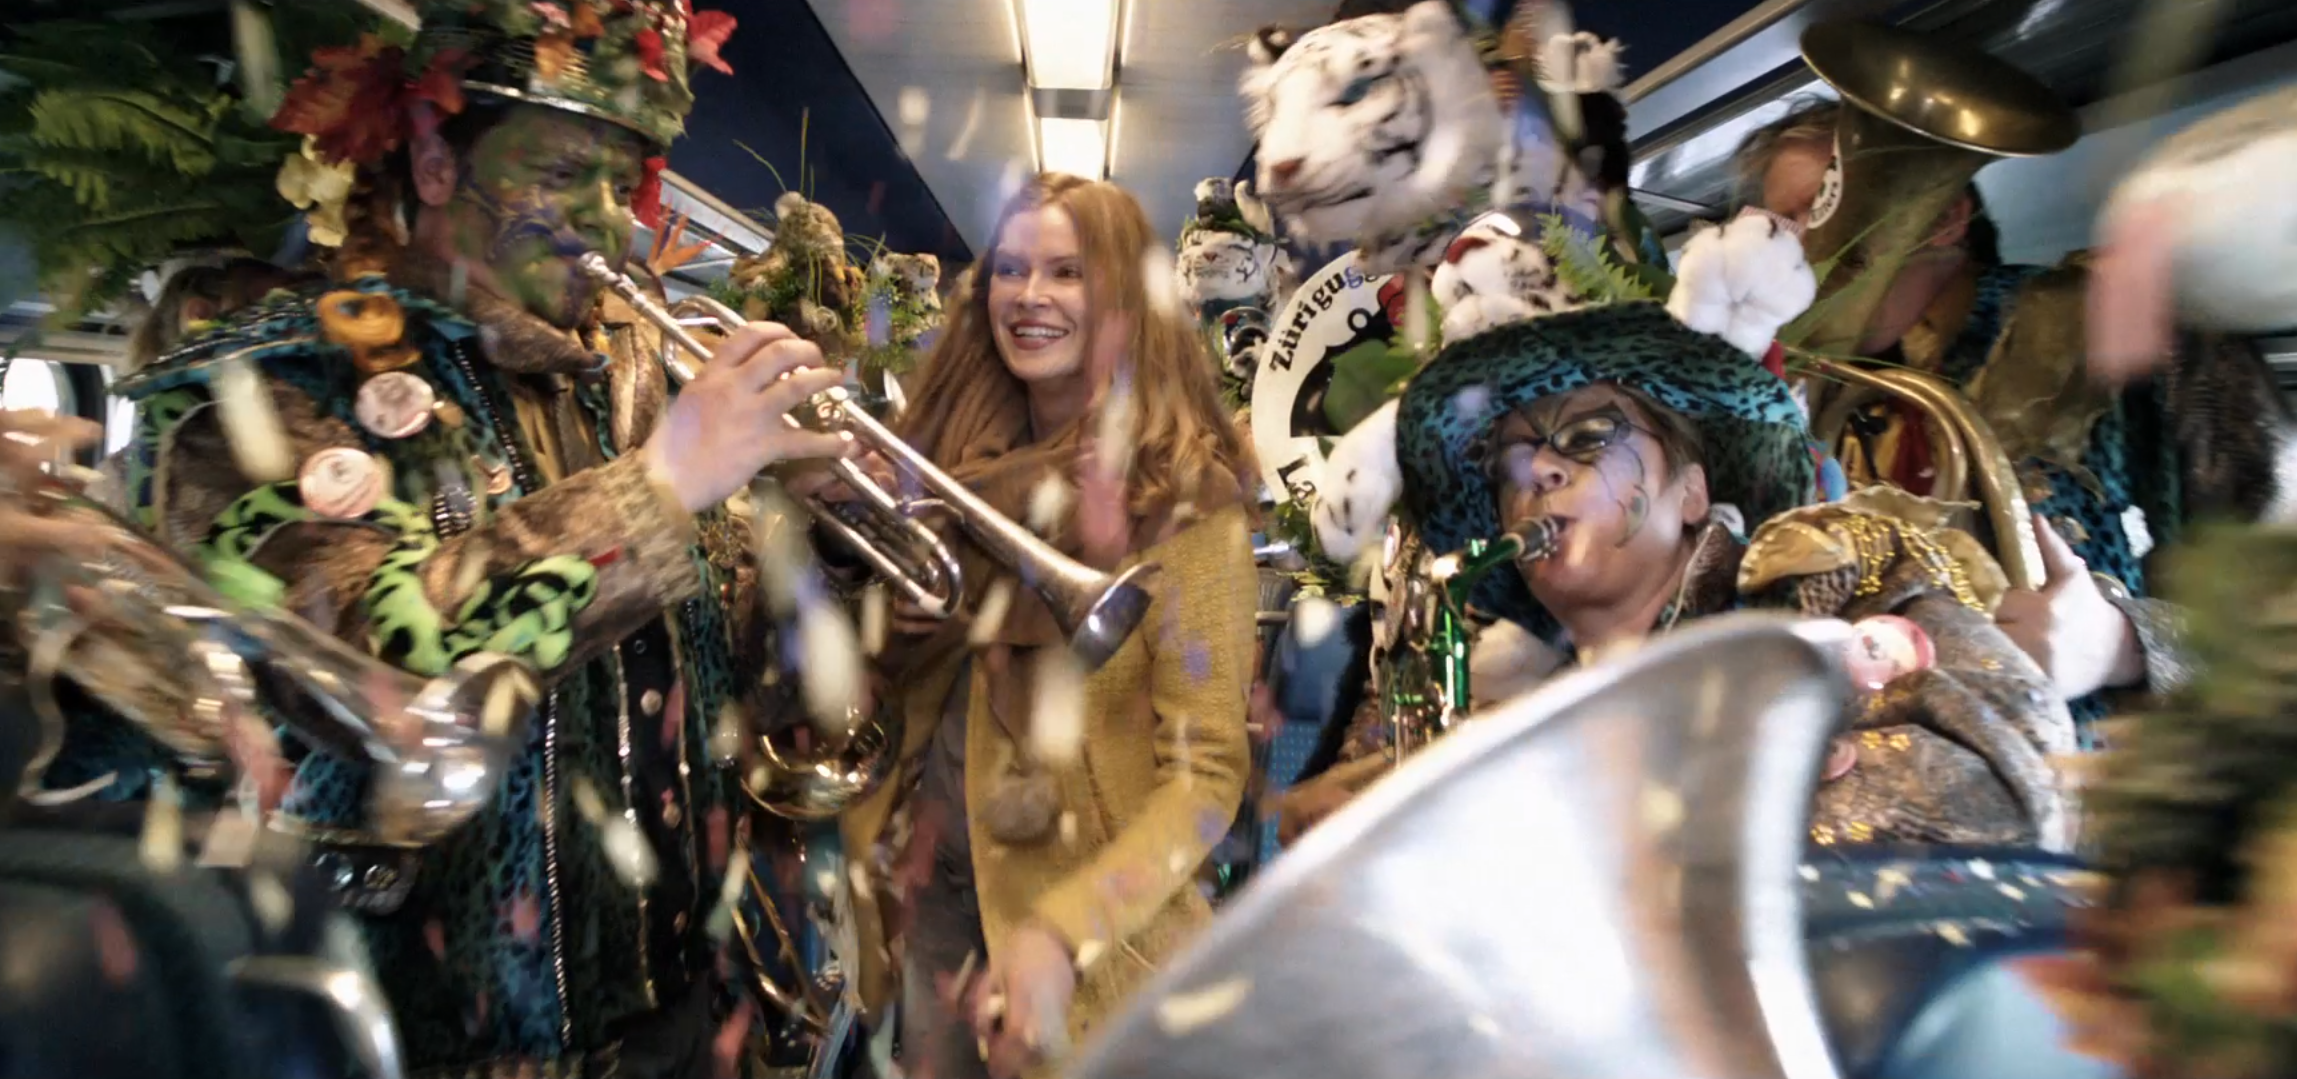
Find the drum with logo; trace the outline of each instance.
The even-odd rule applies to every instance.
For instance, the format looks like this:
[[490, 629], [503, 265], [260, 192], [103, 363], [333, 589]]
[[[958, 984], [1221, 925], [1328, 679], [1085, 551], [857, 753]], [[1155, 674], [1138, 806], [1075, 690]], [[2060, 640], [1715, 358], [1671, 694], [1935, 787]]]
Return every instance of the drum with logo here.
[[1334, 260], [1302, 284], [1268, 327], [1250, 400], [1254, 448], [1263, 468], [1263, 480], [1276, 501], [1311, 501], [1328, 442], [1345, 432], [1334, 430], [1324, 412], [1324, 399], [1333, 377], [1332, 361], [1359, 345], [1392, 338], [1404, 300], [1401, 276], [1364, 276], [1351, 253]]

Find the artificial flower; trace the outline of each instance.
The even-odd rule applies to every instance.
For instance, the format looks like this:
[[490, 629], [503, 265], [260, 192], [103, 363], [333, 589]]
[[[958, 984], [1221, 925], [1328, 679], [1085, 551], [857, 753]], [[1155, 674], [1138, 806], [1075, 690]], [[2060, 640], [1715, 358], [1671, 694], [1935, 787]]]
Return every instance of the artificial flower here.
[[560, 31], [552, 31], [539, 37], [534, 44], [533, 52], [537, 73], [546, 81], [556, 81], [574, 58], [575, 50], [573, 38], [567, 33]]
[[595, 39], [604, 36], [604, 26], [597, 9], [590, 3], [585, 0], [576, 4], [572, 14], [572, 30], [578, 39]]
[[570, 29], [573, 23], [567, 11], [558, 4], [547, 0], [535, 0], [529, 4], [530, 10], [545, 21], [549, 26], [559, 29]]
[[694, 12], [689, 20], [688, 53], [691, 60], [728, 75], [735, 74], [729, 64], [721, 58], [720, 49], [738, 26], [735, 16], [719, 11]]
[[460, 113], [465, 105], [459, 78], [468, 54], [462, 50], [442, 50], [419, 80], [409, 81], [405, 73], [405, 51], [368, 33], [357, 46], [317, 50], [312, 69], [296, 81], [270, 122], [273, 128], [314, 137], [319, 156], [327, 162], [374, 163], [401, 145], [412, 127], [426, 119], [412, 105], [427, 102], [446, 114]]
[[634, 42], [644, 73], [657, 81], [668, 81], [668, 74], [663, 67], [664, 55], [664, 42], [659, 31], [650, 27], [641, 30], [635, 35]]
[[285, 158], [275, 180], [275, 187], [280, 196], [306, 213], [308, 234], [312, 242], [327, 247], [340, 247], [347, 235], [346, 209], [355, 181], [355, 167], [348, 162], [329, 162], [322, 160], [315, 136], [305, 136], [300, 152]]
[[637, 220], [651, 229], [659, 230], [662, 222], [661, 201], [661, 174], [666, 166], [666, 159], [659, 155], [645, 159], [642, 179], [632, 197], [632, 211]]

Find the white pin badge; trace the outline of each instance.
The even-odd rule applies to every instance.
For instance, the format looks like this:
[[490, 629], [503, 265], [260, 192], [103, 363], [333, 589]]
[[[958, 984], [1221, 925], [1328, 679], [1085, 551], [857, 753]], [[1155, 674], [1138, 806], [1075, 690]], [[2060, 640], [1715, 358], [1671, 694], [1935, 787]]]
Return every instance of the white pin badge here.
[[357, 518], [372, 510], [382, 497], [384, 486], [384, 471], [380, 462], [367, 452], [351, 448], [337, 447], [321, 451], [305, 460], [298, 474], [298, 488], [304, 505], [321, 516], [337, 518]]
[[369, 377], [360, 387], [355, 407], [355, 414], [363, 427], [383, 438], [398, 439], [409, 437], [423, 430], [431, 422], [438, 398], [432, 387], [420, 377], [403, 371], [389, 371]]

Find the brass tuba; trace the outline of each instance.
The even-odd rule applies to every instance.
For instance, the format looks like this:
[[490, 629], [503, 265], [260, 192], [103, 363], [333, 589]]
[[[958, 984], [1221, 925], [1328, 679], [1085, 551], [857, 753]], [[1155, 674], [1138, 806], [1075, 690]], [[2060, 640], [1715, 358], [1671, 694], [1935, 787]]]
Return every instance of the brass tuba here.
[[[102, 550], [83, 557], [62, 576], [102, 596], [107, 630], [132, 643], [130, 653], [102, 658], [169, 672], [170, 710], [120, 709], [122, 714], [183, 762], [196, 767], [223, 761], [230, 724], [261, 704], [314, 748], [375, 766], [366, 829], [389, 842], [417, 846], [440, 839], [491, 803], [542, 694], [532, 668], [513, 657], [487, 653], [470, 656], [439, 678], [421, 679], [383, 663], [292, 614], [249, 607], [226, 598], [192, 564], [109, 509], [56, 481], [30, 492], [46, 512], [96, 523], [112, 537]], [[94, 626], [65, 601], [59, 582], [51, 578], [18, 615], [28, 650], [27, 695], [45, 730], [26, 783], [33, 784], [61, 747], [65, 719], [55, 691], [58, 680], [83, 675], [100, 684], [103, 670], [74, 670], [73, 647]], [[108, 699], [97, 686], [83, 685], [97, 699]]]
[[[1934, 376], [1905, 369], [1875, 369], [1828, 358], [1854, 355], [1892, 282], [1981, 168], [1999, 158], [2053, 154], [2073, 144], [2080, 135], [2078, 118], [2053, 92], [2024, 72], [1981, 51], [1907, 31], [1863, 22], [1814, 24], [1802, 37], [1803, 58], [1843, 99], [1833, 160], [1806, 228], [1805, 247], [1814, 266], [1825, 270], [1816, 301], [1791, 343], [1821, 355], [1812, 362], [1822, 378], [1908, 399], [1929, 416], [1938, 447], [1938, 476], [1931, 495], [1960, 502], [1973, 483], [1994, 534], [1996, 551], [2014, 587], [2040, 587], [2043, 575], [2038, 546], [2014, 468], [1985, 422], [1955, 388]], [[1854, 407], [1849, 394], [1814, 404], [1813, 434], [1833, 445]]]
[[1805, 946], [1800, 875], [1809, 807], [1831, 736], [1853, 695], [1842, 661], [1850, 638], [1847, 624], [1745, 612], [1702, 621], [1613, 664], [1572, 673], [1463, 727], [1406, 762], [1307, 835], [1232, 901], [1190, 948], [1173, 958], [1065, 1073], [1072, 1079], [1221, 1079], [1241, 1075], [1390, 1079], [1397, 1076], [1573, 1076], [1579, 1079], [1727, 1076], [1737, 1079], [1835, 1079]]

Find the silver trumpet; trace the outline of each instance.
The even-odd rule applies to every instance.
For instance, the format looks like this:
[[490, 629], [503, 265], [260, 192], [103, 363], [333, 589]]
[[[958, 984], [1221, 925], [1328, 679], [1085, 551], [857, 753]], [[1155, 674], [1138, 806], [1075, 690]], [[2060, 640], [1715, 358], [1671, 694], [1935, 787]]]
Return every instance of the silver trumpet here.
[[[375, 769], [365, 830], [392, 844], [418, 846], [437, 840], [471, 819], [493, 799], [542, 694], [531, 667], [512, 657], [484, 652], [465, 659], [444, 675], [425, 680], [388, 665], [295, 616], [235, 603], [211, 585], [198, 568], [109, 508], [56, 481], [30, 492], [49, 514], [89, 521], [113, 534], [107, 545], [35, 591], [22, 616], [28, 639], [27, 695], [45, 730], [26, 783], [35, 782], [61, 746], [65, 718], [55, 692], [58, 679], [71, 678], [195, 769], [223, 761], [231, 726], [260, 704], [298, 736], [330, 754], [371, 763]], [[67, 585], [84, 585], [98, 597], [104, 634], [88, 638], [95, 625], [64, 600]], [[120, 689], [104, 668], [131, 665], [139, 675], [167, 672], [159, 693]], [[105, 649], [75, 660], [76, 644]]]
[[[1015, 572], [1042, 596], [1086, 671], [1096, 670], [1115, 654], [1145, 615], [1151, 598], [1140, 582], [1157, 567], [1141, 564], [1118, 574], [1105, 574], [1069, 558], [1018, 523], [1005, 517], [892, 433], [838, 386], [813, 397], [807, 405], [820, 427], [850, 433], [933, 496], [903, 501], [888, 493], [850, 460], [835, 461], [837, 476], [860, 495], [877, 521], [870, 530], [907, 536], [922, 551], [903, 554], [885, 548], [832, 505], [809, 498], [818, 518], [907, 597], [940, 618], [955, 612], [962, 590], [961, 572], [954, 556], [917, 514], [930, 509], [948, 509], [988, 557]], [[693, 361], [706, 361], [712, 352], [688, 327], [712, 326], [730, 335], [746, 322], [738, 313], [707, 297], [688, 298], [675, 306], [686, 315], [667, 310], [594, 252], [579, 259], [581, 269], [655, 324], [686, 356], [664, 354], [669, 375], [684, 385], [700, 375]]]
[[1811, 795], [1851, 688], [1843, 664], [1848, 625], [1748, 613], [1722, 616], [1655, 641], [1622, 661], [1569, 674], [1452, 732], [1367, 789], [1259, 875], [1108, 1024], [1082, 1058], [1062, 1070], [1069, 1079], [1392, 1079], [1399, 1076], [1570, 1077], [1574, 1079], [1836, 1079], [1805, 943], [1800, 875]]

